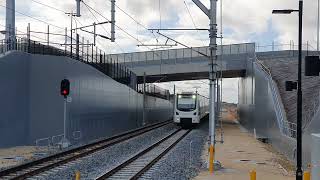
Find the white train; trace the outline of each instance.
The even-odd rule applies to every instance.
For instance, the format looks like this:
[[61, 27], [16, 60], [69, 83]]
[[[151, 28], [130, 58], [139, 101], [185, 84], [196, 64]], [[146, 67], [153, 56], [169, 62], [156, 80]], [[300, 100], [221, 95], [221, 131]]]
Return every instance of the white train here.
[[201, 119], [208, 114], [209, 106], [209, 99], [206, 97], [202, 96], [197, 93], [190, 93], [184, 92], [186, 93], [177, 94], [175, 99], [174, 120], [175, 123], [184, 127], [189, 127], [196, 124], [199, 124]]

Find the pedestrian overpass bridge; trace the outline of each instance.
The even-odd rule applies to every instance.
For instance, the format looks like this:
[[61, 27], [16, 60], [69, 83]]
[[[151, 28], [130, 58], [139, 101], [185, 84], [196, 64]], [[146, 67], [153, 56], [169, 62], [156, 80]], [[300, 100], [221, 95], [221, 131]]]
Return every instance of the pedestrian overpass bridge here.
[[[210, 51], [208, 46], [206, 47], [199, 47], [175, 49], [152, 51], [139, 52], [116, 54], [111, 54], [106, 57], [109, 60], [116, 61], [132, 70], [138, 77], [138, 82], [142, 84], [144, 73], [146, 74], [146, 82], [150, 83], [158, 81], [165, 82], [187, 80], [208, 79], [209, 75], [209, 61]], [[262, 60], [282, 57], [286, 57], [294, 55], [294, 50], [269, 51], [263, 52], [256, 52], [255, 47], [255, 43], [244, 43], [242, 44], [235, 44], [218, 46], [217, 51], [217, 59], [216, 64], [219, 77], [228, 78], [245, 77], [248, 67], [256, 57]]]
[[[194, 48], [188, 48], [164, 50], [117, 54], [107, 55], [108, 59], [112, 59], [130, 68], [138, 77], [140, 83], [141, 83], [145, 72], [147, 78], [147, 82], [154, 82], [160, 80], [163, 82], [184, 80], [207, 79], [208, 77], [209, 66], [208, 65], [210, 53], [209, 47], [198, 47]], [[218, 46], [217, 51], [217, 61], [216, 65], [219, 72], [222, 71], [222, 77], [226, 78], [239, 77], [244, 77], [247, 63], [248, 57], [253, 55], [255, 51], [255, 43], [245, 43], [243, 44], [238, 44]]]

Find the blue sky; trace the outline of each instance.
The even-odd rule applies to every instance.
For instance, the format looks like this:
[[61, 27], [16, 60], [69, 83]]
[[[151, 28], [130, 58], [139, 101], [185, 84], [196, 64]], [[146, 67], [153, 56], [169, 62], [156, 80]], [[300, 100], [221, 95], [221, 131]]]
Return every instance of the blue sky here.
[[[118, 0], [116, 11], [116, 24], [121, 28], [116, 28], [116, 43], [112, 43], [103, 39], [98, 39], [98, 46], [107, 53], [115, 53], [150, 50], [152, 47], [137, 47], [137, 45], [142, 43], [147, 44], [163, 43], [167, 40], [146, 30], [146, 28], [158, 28], [161, 23], [162, 28], [207, 28], [209, 23], [208, 18], [194, 4], [191, 0]], [[277, 16], [271, 14], [272, 9], [283, 8], [296, 8], [298, 5], [298, 0], [223, 0], [223, 22], [224, 44], [251, 42], [255, 42], [260, 45], [270, 45], [273, 41], [277, 44], [287, 44], [292, 40], [297, 41], [297, 25], [298, 19], [296, 15], [287, 15]], [[70, 26], [70, 18], [60, 11], [70, 12], [75, 10], [75, 0], [17, 0], [17, 11], [36, 18], [36, 20], [17, 13], [17, 25], [20, 35], [27, 31], [27, 24], [31, 22], [31, 29], [35, 31], [45, 31], [47, 27], [47, 23], [53, 24], [58, 27], [51, 26], [51, 32], [64, 33], [64, 28]], [[314, 47], [316, 47], [316, 0], [305, 0], [304, 27], [304, 41], [308, 41]], [[203, 46], [208, 45], [208, 32], [204, 31], [196, 32], [164, 32], [169, 36], [181, 42], [190, 46]], [[110, 18], [110, 0], [82, 0], [105, 17], [93, 12], [99, 22], [105, 21]], [[237, 80], [227, 80], [224, 84], [227, 93], [225, 97], [233, 97], [224, 99], [227, 101], [236, 102], [237, 90]], [[77, 18], [78, 24], [87, 25], [97, 21], [82, 3], [82, 18]], [[105, 25], [98, 28], [98, 33], [108, 35], [110, 31], [110, 25]], [[0, 30], [5, 23], [5, 8], [0, 7]], [[34, 39], [41, 41], [46, 38], [44, 34], [33, 34]], [[181, 82], [176, 85], [188, 88], [192, 82]], [[79, 34], [92, 42], [92, 36], [84, 33]], [[52, 41], [60, 42], [65, 39], [62, 37], [52, 37]], [[220, 8], [218, 11], [218, 25], [220, 35]], [[170, 89], [173, 83], [169, 83], [161, 85]], [[51, 6], [61, 11], [36, 3], [38, 2]], [[207, 92], [207, 86], [202, 84], [203, 92]], [[204, 4], [208, 5], [210, 0], [201, 0]], [[5, 6], [5, 0], [0, 0], [0, 5]], [[219, 8], [221, 0], [217, 2]], [[126, 13], [122, 12], [123, 9]]]

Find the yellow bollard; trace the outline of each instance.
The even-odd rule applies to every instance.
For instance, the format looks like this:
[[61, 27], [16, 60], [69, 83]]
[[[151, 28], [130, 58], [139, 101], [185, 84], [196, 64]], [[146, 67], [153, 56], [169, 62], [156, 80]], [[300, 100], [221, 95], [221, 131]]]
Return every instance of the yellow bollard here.
[[209, 172], [212, 173], [214, 172], [214, 146], [212, 145], [210, 145], [210, 152], [209, 157], [210, 155], [209, 164]]
[[303, 180], [311, 180], [311, 176], [310, 172], [306, 171], [307, 172], [304, 172]]
[[256, 180], [256, 170], [252, 170], [250, 173], [250, 180]]
[[75, 180], [80, 180], [80, 172], [78, 171], [76, 171]]

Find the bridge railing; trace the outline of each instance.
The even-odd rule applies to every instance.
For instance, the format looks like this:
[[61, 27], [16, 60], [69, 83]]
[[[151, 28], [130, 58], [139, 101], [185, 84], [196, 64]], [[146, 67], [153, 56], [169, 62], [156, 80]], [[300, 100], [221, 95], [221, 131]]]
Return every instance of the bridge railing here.
[[275, 82], [272, 77], [271, 72], [268, 67], [265, 66], [261, 61], [256, 58], [256, 64], [259, 70], [261, 70], [264, 74], [267, 79], [268, 79], [268, 83], [271, 90], [273, 104], [275, 105], [275, 111], [278, 124], [280, 131], [282, 134], [291, 138], [295, 139], [297, 134], [296, 129], [297, 124], [288, 121], [287, 118], [285, 109], [280, 95], [279, 90]]
[[[120, 62], [123, 63], [135, 62], [144, 61], [170, 60], [181, 59], [189, 59], [202, 57], [206, 56], [210, 56], [210, 52], [209, 47], [193, 47], [191, 48], [172, 49], [166, 50], [160, 50], [152, 51], [138, 52], [118, 54], [113, 54], [107, 55], [108, 59], [115, 59]], [[235, 44], [219, 46], [217, 48], [217, 55], [222, 55], [220, 54], [228, 55], [235, 54], [254, 53], [255, 51], [255, 44], [253, 43], [245, 43], [243, 44]]]
[[[264, 44], [264, 45], [257, 43], [255, 45], [255, 51], [258, 52], [269, 52], [286, 51], [297, 51], [299, 46], [297, 45], [299, 44], [295, 44], [294, 41], [289, 41], [289, 43], [283, 43], [273, 42], [269, 44]], [[316, 48], [311, 45], [308, 41], [302, 44], [302, 50], [305, 51], [316, 51]]]

